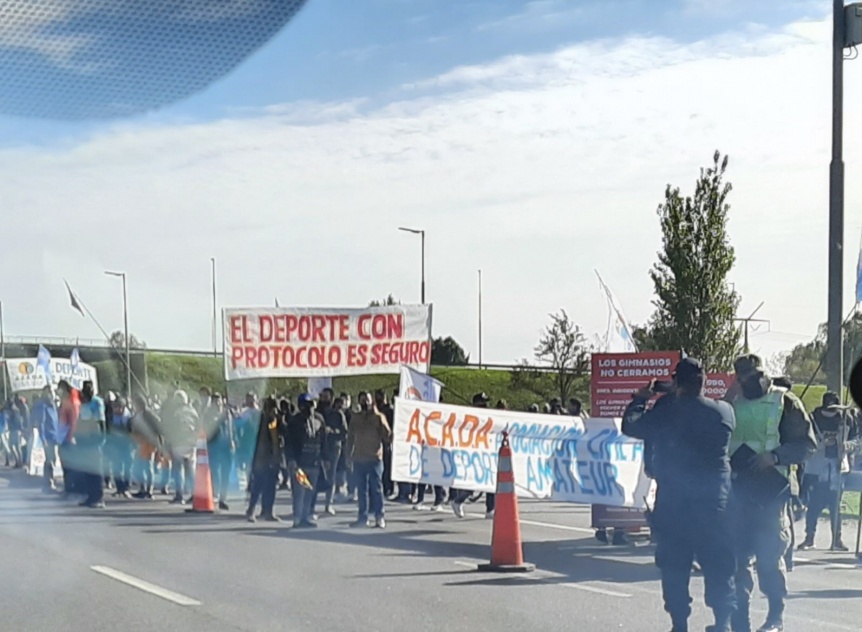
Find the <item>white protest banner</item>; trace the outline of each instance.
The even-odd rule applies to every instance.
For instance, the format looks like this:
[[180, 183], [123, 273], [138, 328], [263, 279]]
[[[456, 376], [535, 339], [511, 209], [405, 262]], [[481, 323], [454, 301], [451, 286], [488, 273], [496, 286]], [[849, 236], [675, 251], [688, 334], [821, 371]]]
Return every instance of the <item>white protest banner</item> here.
[[[10, 391], [15, 392], [39, 390], [46, 385], [48, 379], [42, 367], [37, 367], [37, 358], [8, 358], [6, 362], [6, 369], [10, 385]], [[60, 380], [66, 380], [73, 388], [80, 389], [85, 381], [92, 381], [96, 392], [98, 392], [98, 381], [96, 369], [92, 366], [80, 361], [73, 367], [70, 360], [62, 358], [50, 358], [50, 374], [51, 384], [55, 389]]]
[[613, 506], [642, 508], [650, 487], [650, 479], [643, 473], [643, 443], [620, 434], [618, 421], [607, 419], [587, 419], [465, 407], [398, 398], [395, 405], [392, 479], [400, 482], [423, 483], [474, 491], [495, 492], [498, 453], [503, 431], [508, 428], [516, 487], [519, 496], [588, 504], [597, 503]]
[[257, 378], [337, 376], [344, 375], [399, 373], [402, 364], [421, 371], [428, 371], [431, 354], [431, 306], [397, 305], [364, 309], [260, 308], [224, 309], [225, 378], [229, 380]]
[[402, 366], [400, 379], [399, 396], [408, 399], [433, 402], [438, 402], [443, 388], [444, 384], [428, 375], [414, 370], [406, 366]]
[[325, 389], [332, 388], [332, 377], [314, 377], [308, 379], [307, 390], [308, 394], [315, 398], [319, 398], [321, 392]]

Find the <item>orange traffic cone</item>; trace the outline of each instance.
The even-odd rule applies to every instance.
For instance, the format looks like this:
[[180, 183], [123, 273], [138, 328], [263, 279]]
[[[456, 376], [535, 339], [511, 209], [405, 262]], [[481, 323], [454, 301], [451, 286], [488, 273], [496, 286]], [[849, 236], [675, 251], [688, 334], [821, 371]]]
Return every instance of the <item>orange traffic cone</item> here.
[[511, 460], [511, 451], [508, 438], [508, 433], [504, 431], [498, 461], [495, 514], [494, 513], [490, 563], [479, 565], [478, 570], [492, 572], [529, 572], [535, 570], [535, 565], [524, 562], [520, 529], [518, 503], [515, 491], [515, 483]]
[[199, 437], [196, 444], [196, 458], [195, 481], [192, 507], [186, 510], [189, 513], [214, 513], [214, 505], [211, 476], [208, 458], [208, 451], [205, 437]]

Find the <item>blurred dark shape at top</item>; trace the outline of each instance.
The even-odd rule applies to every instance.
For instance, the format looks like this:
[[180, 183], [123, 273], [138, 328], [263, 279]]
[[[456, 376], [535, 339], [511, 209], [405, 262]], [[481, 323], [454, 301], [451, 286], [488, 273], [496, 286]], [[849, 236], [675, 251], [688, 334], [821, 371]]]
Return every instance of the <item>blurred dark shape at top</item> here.
[[307, 0], [6, 0], [0, 4], [0, 114], [25, 117], [70, 120], [126, 117], [168, 105], [198, 92], [225, 75], [275, 35], [298, 11]]

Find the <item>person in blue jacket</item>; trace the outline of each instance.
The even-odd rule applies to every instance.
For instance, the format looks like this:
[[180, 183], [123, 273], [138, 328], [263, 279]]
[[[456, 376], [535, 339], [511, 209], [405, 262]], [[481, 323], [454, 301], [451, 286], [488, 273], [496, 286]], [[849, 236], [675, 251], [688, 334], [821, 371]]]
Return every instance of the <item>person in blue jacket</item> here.
[[39, 431], [45, 454], [44, 477], [43, 491], [48, 492], [56, 491], [54, 467], [57, 461], [59, 440], [58, 436], [59, 424], [59, 417], [53, 391], [51, 385], [46, 385], [42, 390], [40, 397], [34, 402], [31, 413], [31, 426]]

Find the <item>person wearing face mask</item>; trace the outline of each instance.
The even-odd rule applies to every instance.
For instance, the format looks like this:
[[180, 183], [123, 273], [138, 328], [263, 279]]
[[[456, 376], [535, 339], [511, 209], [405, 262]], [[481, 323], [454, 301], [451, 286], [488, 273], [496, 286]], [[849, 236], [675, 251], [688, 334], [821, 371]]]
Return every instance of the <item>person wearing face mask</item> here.
[[848, 551], [842, 540], [842, 524], [840, 512], [842, 477], [850, 472], [850, 461], [849, 456], [856, 452], [860, 446], [858, 427], [845, 408], [840, 405], [840, 399], [834, 391], [823, 394], [822, 405], [813, 411], [813, 422], [819, 442], [818, 451], [806, 462], [805, 481], [807, 495], [806, 538], [799, 546], [799, 551], [814, 548], [818, 520], [824, 509], [828, 509], [831, 521], [832, 538], [830, 551]]
[[733, 517], [737, 564], [736, 584], [737, 606], [733, 628], [735, 632], [750, 632], [750, 600], [754, 585], [751, 561], [756, 560], [758, 583], [768, 602], [767, 622], [757, 632], [778, 632], [782, 631], [787, 587], [785, 555], [791, 540], [790, 523], [787, 508], [795, 481], [788, 466], [802, 464], [813, 455], [817, 447], [813, 425], [801, 401], [787, 389], [775, 385], [762, 369], [762, 362], [758, 356], [749, 353], [738, 358], [734, 365], [736, 380], [725, 397], [733, 406], [736, 417], [736, 427], [731, 438], [730, 448], [734, 473], [734, 490], [731, 507]]
[[[729, 445], [735, 425], [733, 409], [725, 402], [716, 402], [702, 396], [706, 373], [698, 360], [686, 357], [676, 365], [672, 384], [653, 382], [636, 393], [623, 416], [622, 433], [652, 444], [657, 466], [653, 473], [657, 486], [655, 507], [651, 513], [651, 522], [656, 534], [655, 562], [661, 573], [662, 592], [666, 609], [672, 620], [672, 632], [688, 632], [688, 619], [691, 613], [690, 578], [695, 558], [701, 564], [705, 582], [705, 601], [715, 615], [715, 624], [707, 629], [713, 632], [731, 632], [731, 619], [735, 604], [734, 577], [735, 569], [732, 532], [728, 507], [731, 490], [731, 473]], [[649, 401], [659, 392], [666, 393], [647, 411]]]
[[336, 514], [333, 502], [335, 493], [337, 489], [337, 469], [347, 437], [348, 428], [345, 416], [341, 409], [334, 406], [334, 391], [330, 388], [324, 388], [320, 393], [318, 405], [318, 411], [324, 420], [326, 437], [326, 443], [323, 458], [323, 468], [321, 476], [325, 482], [325, 512], [330, 515]]
[[[383, 493], [383, 469], [384, 447], [391, 441], [391, 428], [386, 419], [377, 409], [368, 393], [362, 392], [358, 398], [360, 411], [353, 415], [347, 438], [347, 459], [354, 472], [354, 480], [358, 493], [358, 516], [352, 527], [370, 527], [385, 528]], [[375, 522], [371, 524], [370, 515], [375, 517]]]
[[314, 398], [306, 392], [298, 397], [298, 412], [289, 418], [285, 432], [285, 451], [292, 484], [293, 528], [314, 528], [318, 526], [313, 514], [313, 506], [317, 481], [326, 444], [325, 421], [315, 410]]

